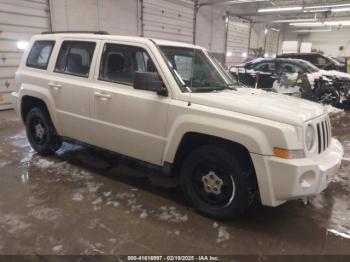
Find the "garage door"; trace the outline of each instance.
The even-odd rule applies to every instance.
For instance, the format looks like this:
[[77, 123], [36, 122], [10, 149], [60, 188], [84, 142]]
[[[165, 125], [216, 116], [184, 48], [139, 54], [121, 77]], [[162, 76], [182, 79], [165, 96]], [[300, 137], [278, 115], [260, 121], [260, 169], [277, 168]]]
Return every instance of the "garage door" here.
[[274, 57], [272, 56], [276, 55], [277, 50], [278, 38], [279, 32], [275, 31], [270, 29], [266, 37], [266, 41], [265, 56], [270, 57]]
[[194, 8], [194, 4], [192, 1], [182, 0], [143, 0], [143, 36], [148, 37], [191, 43], [193, 42], [193, 26]]
[[12, 108], [9, 95], [14, 89], [14, 75], [20, 61], [23, 50], [18, 48], [18, 42], [23, 41], [25, 42], [29, 40], [32, 35], [48, 30], [49, 26], [47, 0], [0, 0], [0, 109]]
[[230, 20], [228, 24], [227, 41], [227, 51], [226, 64], [229, 65], [238, 64], [242, 62], [245, 58], [247, 54], [248, 50], [249, 35], [250, 31], [249, 27], [250, 27], [249, 23], [245, 23], [238, 21], [232, 21]]

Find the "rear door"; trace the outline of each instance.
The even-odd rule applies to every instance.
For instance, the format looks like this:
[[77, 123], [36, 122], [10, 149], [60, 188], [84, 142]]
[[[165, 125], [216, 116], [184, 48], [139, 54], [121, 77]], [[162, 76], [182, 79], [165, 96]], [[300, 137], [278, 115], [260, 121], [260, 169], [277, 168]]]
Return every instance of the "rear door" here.
[[105, 41], [100, 51], [99, 68], [95, 74], [95, 85], [90, 91], [91, 117], [92, 144], [138, 159], [155, 164], [161, 164], [163, 152], [166, 142], [166, 123], [168, 108], [171, 98], [160, 96], [154, 91], [136, 90], [133, 86], [135, 72], [157, 72], [161, 79], [166, 79], [155, 62], [155, 58], [151, 51], [147, 47], [142, 44], [138, 44], [125, 42]]
[[94, 67], [96, 56], [100, 41], [96, 40], [85, 40], [66, 38], [61, 40], [58, 44], [60, 48], [56, 50], [56, 60], [52, 70], [52, 75], [50, 79], [47, 83], [50, 92], [54, 100], [58, 119], [60, 123], [60, 135], [88, 143], [91, 143], [90, 130], [90, 124], [89, 120], [90, 114], [89, 91], [93, 86]]

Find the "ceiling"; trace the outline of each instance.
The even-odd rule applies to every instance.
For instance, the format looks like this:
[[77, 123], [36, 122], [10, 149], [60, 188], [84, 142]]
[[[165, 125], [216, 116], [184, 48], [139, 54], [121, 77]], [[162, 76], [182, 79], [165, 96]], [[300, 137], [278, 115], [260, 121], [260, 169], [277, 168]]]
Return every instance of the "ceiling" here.
[[[350, 11], [332, 12], [331, 13], [330, 8], [313, 8], [312, 10], [317, 12], [304, 12], [310, 9], [307, 7], [318, 6], [343, 5], [349, 5], [345, 8], [350, 8], [350, 0], [275, 0], [259, 0], [255, 1], [251, 0], [199, 0], [199, 4], [204, 6], [207, 5], [214, 5], [228, 12], [233, 16], [238, 16], [248, 18], [256, 22], [281, 24], [289, 27], [289, 23], [285, 22], [277, 23], [279, 20], [300, 19], [311, 19], [322, 22], [327, 21], [341, 21], [350, 20]], [[287, 7], [301, 7], [303, 10], [296, 10], [272, 12], [258, 12], [259, 9], [270, 8], [284, 8]]]

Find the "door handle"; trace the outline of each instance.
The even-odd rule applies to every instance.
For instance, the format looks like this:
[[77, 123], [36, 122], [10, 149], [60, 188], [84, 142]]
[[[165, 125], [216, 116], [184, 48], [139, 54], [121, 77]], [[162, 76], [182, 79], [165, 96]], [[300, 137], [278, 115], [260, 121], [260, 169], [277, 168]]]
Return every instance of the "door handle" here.
[[94, 96], [98, 97], [99, 98], [104, 101], [109, 100], [113, 97], [109, 94], [101, 92], [94, 92]]
[[50, 88], [55, 89], [53, 90], [59, 91], [62, 87], [62, 85], [58, 83], [53, 82], [49, 82], [48, 84]]

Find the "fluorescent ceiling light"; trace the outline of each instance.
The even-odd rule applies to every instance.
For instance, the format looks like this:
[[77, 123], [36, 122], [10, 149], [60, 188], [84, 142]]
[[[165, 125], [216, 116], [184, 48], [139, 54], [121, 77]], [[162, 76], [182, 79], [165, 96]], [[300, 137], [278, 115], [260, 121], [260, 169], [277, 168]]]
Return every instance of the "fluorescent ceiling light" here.
[[340, 26], [338, 25], [349, 26], [350, 24], [350, 20], [345, 20], [347, 21], [325, 21], [324, 23], [325, 25], [334, 26]]
[[304, 8], [300, 6], [295, 6], [293, 7], [283, 7], [273, 8], [259, 9], [258, 12], [279, 12], [296, 11], [301, 10]]
[[343, 7], [341, 8], [332, 8], [331, 11], [334, 12], [343, 12], [350, 11], [350, 7]]
[[350, 26], [350, 20], [344, 20], [342, 21], [332, 21], [316, 22], [294, 23], [290, 23], [291, 26], [300, 27], [314, 27], [331, 26]]
[[272, 23], [285, 23], [300, 22], [314, 22], [318, 20], [314, 18], [306, 18], [304, 19], [290, 19], [278, 20], [274, 20], [270, 22]]
[[332, 31], [330, 27], [329, 29], [306, 29], [296, 30], [293, 32], [302, 33], [317, 32], [328, 32]]
[[300, 23], [290, 23], [291, 26], [302, 27], [306, 27], [321, 26], [326, 26], [321, 22], [304, 22]]
[[313, 6], [309, 6], [303, 8], [305, 9], [313, 9], [328, 8], [341, 7], [350, 6], [350, 2], [349, 4], [341, 4], [327, 5]]
[[329, 9], [316, 9], [314, 10], [304, 10], [305, 13], [311, 13], [326, 12], [331, 10]]

